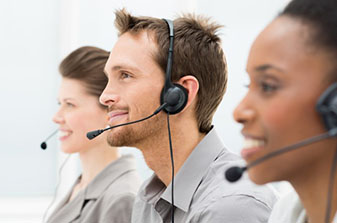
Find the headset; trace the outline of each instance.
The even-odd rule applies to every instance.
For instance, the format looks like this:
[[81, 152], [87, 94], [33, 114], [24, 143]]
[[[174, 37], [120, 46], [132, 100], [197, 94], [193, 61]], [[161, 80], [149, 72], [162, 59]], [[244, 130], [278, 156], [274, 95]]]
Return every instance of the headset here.
[[[242, 167], [234, 166], [228, 169], [225, 173], [226, 179], [230, 182], [234, 182], [240, 179], [243, 173], [249, 169], [269, 159], [287, 152], [301, 148], [306, 145], [308, 145], [321, 140], [334, 137], [337, 137], [337, 83], [335, 82], [328, 87], [321, 95], [318, 100], [316, 104], [316, 109], [321, 117], [327, 132], [300, 141], [296, 143], [279, 149], [265, 155], [257, 159], [250, 163], [246, 166]], [[334, 179], [337, 167], [337, 148], [336, 148], [330, 172], [329, 181], [329, 185], [327, 197], [327, 201], [325, 219], [325, 223], [329, 223], [330, 216], [331, 212], [331, 205], [333, 193]]]
[[[174, 28], [173, 21], [167, 19], [163, 19], [166, 23], [168, 27], [169, 31], [169, 45], [167, 62], [165, 76], [165, 80], [163, 88], [161, 92], [160, 99], [160, 106], [156, 109], [154, 113], [144, 118], [130, 122], [108, 127], [104, 129], [100, 129], [92, 131], [87, 133], [87, 137], [90, 141], [102, 133], [113, 128], [133, 124], [144, 121], [158, 114], [162, 110], [167, 113], [167, 121], [169, 141], [171, 162], [172, 168], [171, 194], [172, 204], [171, 215], [172, 223], [174, 223], [174, 164], [172, 144], [170, 127], [169, 116], [176, 114], [182, 111], [187, 104], [188, 96], [187, 90], [182, 86], [176, 83], [172, 83], [171, 77], [173, 61], [174, 43]], [[55, 130], [44, 142], [42, 142], [40, 147], [45, 150], [47, 147], [46, 141], [53, 136], [59, 131]], [[49, 206], [44, 216], [44, 220], [49, 208]], [[62, 170], [63, 164], [60, 170]]]
[[171, 190], [171, 222], [174, 223], [174, 165], [174, 161], [172, 145], [170, 126], [169, 117], [172, 114], [176, 114], [183, 110], [187, 103], [188, 96], [187, 91], [184, 87], [176, 83], [172, 83], [171, 77], [173, 60], [174, 42], [174, 28], [173, 21], [165, 19], [163, 19], [166, 23], [168, 27], [169, 31], [169, 44], [167, 64], [166, 70], [165, 81], [163, 89], [160, 98], [160, 102], [161, 106], [166, 105], [163, 109], [167, 114], [167, 121], [169, 141], [171, 162], [172, 171]]
[[176, 114], [182, 111], [187, 104], [188, 96], [187, 90], [182, 86], [176, 83], [172, 83], [171, 77], [173, 61], [174, 43], [174, 28], [173, 21], [167, 19], [163, 19], [166, 23], [168, 27], [169, 31], [169, 42], [168, 55], [165, 76], [165, 80], [163, 88], [160, 95], [160, 106], [156, 109], [154, 113], [144, 118], [137, 120], [109, 127], [104, 129], [95, 130], [87, 133], [87, 136], [90, 140], [96, 137], [105, 131], [118, 127], [133, 124], [144, 121], [158, 114], [162, 110], [167, 113], [167, 119], [168, 135], [170, 151], [171, 163], [172, 168], [171, 195], [172, 203], [171, 215], [172, 223], [174, 223], [174, 160], [173, 153], [171, 136], [170, 123], [169, 116]]
[[[335, 83], [331, 85], [323, 92], [316, 105], [316, 109], [320, 114], [323, 120], [325, 126], [328, 131], [333, 131], [331, 130], [337, 129], [337, 83]], [[333, 160], [332, 166], [330, 171], [329, 184], [327, 203], [326, 213], [325, 218], [325, 222], [329, 222], [330, 217], [331, 213], [331, 205], [333, 193], [334, 180], [337, 164], [337, 147], [335, 153]]]
[[108, 127], [109, 128], [95, 130], [87, 133], [87, 136], [90, 140], [96, 137], [102, 133], [113, 128], [133, 124], [144, 121], [158, 114], [162, 110], [169, 115], [173, 115], [178, 113], [182, 111], [187, 104], [188, 96], [187, 90], [182, 86], [176, 83], [172, 83], [171, 77], [173, 61], [174, 41], [174, 32], [173, 21], [165, 19], [163, 19], [166, 23], [168, 27], [169, 31], [169, 45], [167, 63], [165, 75], [165, 82], [162, 90], [160, 96], [160, 106], [156, 109], [154, 113], [144, 118], [130, 122]]
[[337, 128], [337, 83], [334, 83], [327, 88], [320, 97], [316, 105], [316, 109], [321, 116], [325, 126], [328, 131]]
[[162, 19], [167, 23], [169, 30], [169, 44], [167, 64], [166, 70], [165, 81], [163, 89], [161, 93], [160, 100], [161, 105], [165, 103], [167, 103], [163, 110], [167, 113], [171, 114], [175, 114], [180, 112], [186, 105], [188, 96], [187, 91], [184, 87], [176, 83], [172, 83], [171, 77], [173, 61], [174, 41], [174, 28], [173, 21], [165, 19]]

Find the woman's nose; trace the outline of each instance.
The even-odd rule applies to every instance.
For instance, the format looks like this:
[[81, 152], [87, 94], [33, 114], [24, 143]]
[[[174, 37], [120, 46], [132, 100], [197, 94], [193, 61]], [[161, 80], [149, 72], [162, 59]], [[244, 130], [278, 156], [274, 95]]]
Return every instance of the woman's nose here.
[[64, 119], [62, 115], [60, 110], [58, 110], [54, 115], [52, 119], [54, 123], [55, 122], [57, 124], [62, 124], [64, 123]]
[[238, 105], [235, 109], [233, 113], [234, 120], [239, 123], [244, 124], [248, 122], [248, 121], [252, 121], [254, 119], [255, 113], [254, 108], [251, 106], [250, 105], [248, 101], [248, 97], [247, 94]]

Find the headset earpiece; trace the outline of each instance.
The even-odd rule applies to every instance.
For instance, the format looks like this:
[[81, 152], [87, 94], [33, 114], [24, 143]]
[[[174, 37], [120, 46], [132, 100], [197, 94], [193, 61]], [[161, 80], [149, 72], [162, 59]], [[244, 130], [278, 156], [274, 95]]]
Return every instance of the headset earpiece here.
[[187, 103], [188, 96], [187, 91], [184, 87], [171, 81], [171, 75], [173, 60], [174, 33], [173, 22], [170, 20], [162, 19], [167, 23], [169, 30], [169, 48], [167, 64], [166, 71], [165, 82], [161, 95], [160, 102], [162, 106], [163, 103], [167, 103], [163, 110], [167, 113], [172, 114], [176, 114], [183, 110], [183, 109]]
[[162, 90], [161, 97], [161, 103], [162, 105], [165, 101], [167, 104], [167, 106], [165, 106], [164, 111], [170, 114], [175, 114], [180, 112], [185, 106], [186, 105], [188, 96], [187, 91], [183, 86], [174, 83], [173, 86], [169, 87], [166, 91]]
[[317, 110], [321, 115], [323, 119], [326, 129], [327, 127], [328, 132], [329, 130], [337, 128], [337, 83], [334, 83], [327, 88], [320, 97], [316, 105]]

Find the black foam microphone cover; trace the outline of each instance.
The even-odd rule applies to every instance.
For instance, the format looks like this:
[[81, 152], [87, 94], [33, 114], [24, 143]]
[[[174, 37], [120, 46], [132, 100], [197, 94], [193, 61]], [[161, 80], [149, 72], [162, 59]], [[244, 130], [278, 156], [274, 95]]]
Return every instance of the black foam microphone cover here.
[[47, 147], [47, 146], [46, 142], [42, 142], [40, 146], [41, 148], [41, 149], [45, 150]]
[[96, 137], [105, 131], [103, 130], [95, 130], [87, 133], [87, 138], [90, 140]]
[[40, 145], [41, 149], [45, 150], [47, 147], [47, 143], [46, 142], [60, 130], [56, 129], [53, 133], [46, 138], [45, 141], [43, 141]]
[[240, 179], [243, 173], [246, 169], [245, 167], [239, 167], [235, 166], [230, 168], [225, 172], [225, 175], [226, 179], [230, 182], [234, 182]]

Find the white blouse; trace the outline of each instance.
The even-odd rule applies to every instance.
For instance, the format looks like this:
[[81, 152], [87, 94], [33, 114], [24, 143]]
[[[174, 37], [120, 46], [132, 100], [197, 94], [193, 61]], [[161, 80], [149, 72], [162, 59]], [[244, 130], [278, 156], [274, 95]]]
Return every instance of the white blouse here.
[[[305, 210], [296, 192], [294, 191], [293, 191], [281, 198], [274, 206], [269, 219], [267, 223], [307, 223], [306, 211]], [[334, 218], [335, 219], [331, 222], [333, 223], [337, 223], [337, 211]]]

